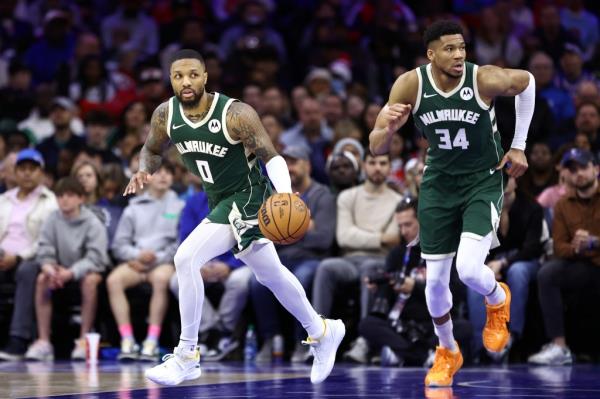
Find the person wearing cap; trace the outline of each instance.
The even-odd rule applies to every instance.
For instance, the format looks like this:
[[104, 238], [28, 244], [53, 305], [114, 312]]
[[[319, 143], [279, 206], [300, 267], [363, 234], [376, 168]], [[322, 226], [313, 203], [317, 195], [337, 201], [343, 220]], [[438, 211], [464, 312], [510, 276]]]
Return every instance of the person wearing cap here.
[[47, 169], [54, 173], [56, 173], [60, 153], [64, 150], [69, 150], [76, 154], [85, 146], [85, 139], [79, 136], [75, 135], [71, 129], [71, 122], [75, 115], [76, 108], [73, 102], [69, 99], [65, 97], [57, 97], [53, 99], [50, 111], [50, 116], [54, 129], [52, 136], [48, 137], [38, 144], [36, 148], [42, 155], [46, 163]]
[[0, 352], [0, 360], [17, 360], [22, 358], [32, 337], [34, 322], [34, 312], [33, 295], [36, 277], [39, 271], [39, 265], [33, 260], [38, 249], [41, 225], [58, 206], [54, 193], [42, 185], [44, 161], [40, 153], [33, 149], [24, 149], [17, 154], [15, 167], [16, 187], [0, 195], [0, 281], [9, 282], [15, 279], [16, 285], [13, 314], [11, 320], [8, 343]]
[[590, 81], [596, 84], [599, 83], [595, 76], [586, 69], [584, 67], [584, 63], [582, 50], [578, 45], [571, 43], [566, 43], [560, 59], [560, 72], [556, 79], [556, 86], [567, 91], [572, 97], [575, 97], [578, 85], [584, 81]]
[[[311, 167], [310, 162], [310, 155], [307, 149], [301, 146], [288, 146], [283, 150], [282, 155], [287, 164], [291, 180], [293, 192], [297, 192], [310, 209], [311, 221], [306, 235], [299, 241], [291, 245], [276, 247], [284, 265], [294, 274], [307, 292], [311, 290], [315, 272], [321, 259], [330, 254], [330, 248], [333, 242], [335, 230], [335, 217], [336, 211], [335, 198], [327, 187], [313, 180], [310, 176]], [[278, 340], [273, 338], [282, 333], [282, 323], [279, 314], [277, 302], [273, 294], [254, 277], [251, 278], [250, 293], [255, 312], [258, 332], [264, 343], [256, 360], [270, 360], [271, 355], [282, 355], [282, 346], [276, 344]], [[291, 357], [291, 362], [304, 362], [308, 356], [308, 347], [299, 343], [304, 332], [302, 326], [295, 321], [294, 334], [294, 341], [298, 342]]]
[[74, 54], [76, 38], [73, 33], [69, 14], [63, 10], [53, 9], [47, 12], [44, 18], [43, 35], [33, 44], [28, 48], [24, 55], [24, 62], [31, 69], [34, 86], [40, 83], [50, 83], [56, 81], [57, 77], [57, 73], [61, 72], [61, 66], [68, 65]]
[[600, 292], [600, 186], [598, 180], [599, 168], [596, 160], [591, 152], [575, 148], [565, 154], [564, 163], [572, 175], [575, 189], [560, 200], [555, 207], [552, 233], [555, 258], [542, 265], [537, 275], [539, 298], [543, 316], [546, 334], [551, 341], [537, 353], [529, 357], [529, 363], [548, 365], [563, 365], [572, 363], [573, 359], [565, 338], [564, 308], [562, 293], [568, 292], [577, 296], [579, 302], [584, 303], [592, 296], [588, 294]]
[[326, 171], [330, 182], [329, 187], [333, 194], [337, 196], [341, 192], [346, 189], [356, 186], [359, 182], [360, 174], [360, 165], [354, 154], [349, 151], [341, 151], [339, 152], [334, 152], [328, 157], [326, 165]]

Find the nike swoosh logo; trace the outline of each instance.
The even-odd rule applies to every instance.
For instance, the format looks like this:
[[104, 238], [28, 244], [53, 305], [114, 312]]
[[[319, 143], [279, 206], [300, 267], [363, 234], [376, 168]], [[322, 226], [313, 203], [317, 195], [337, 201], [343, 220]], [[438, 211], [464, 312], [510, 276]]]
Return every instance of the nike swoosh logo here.
[[173, 124], [172, 129], [175, 130], [181, 127], [185, 126], [185, 124], [180, 124], [182, 125], [174, 125]]
[[496, 171], [496, 169], [495, 168], [491, 168], [489, 171], [490, 175], [493, 175]]
[[427, 95], [429, 94], [425, 93], [423, 95], [424, 98], [429, 98], [437, 95], [438, 94], [433, 94]]

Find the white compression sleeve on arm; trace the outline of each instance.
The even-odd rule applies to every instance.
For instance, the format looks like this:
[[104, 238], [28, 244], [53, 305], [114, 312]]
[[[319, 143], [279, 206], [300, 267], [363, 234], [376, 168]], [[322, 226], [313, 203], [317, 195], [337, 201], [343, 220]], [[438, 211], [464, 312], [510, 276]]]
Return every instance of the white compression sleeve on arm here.
[[278, 155], [267, 162], [265, 166], [267, 171], [268, 176], [272, 183], [277, 193], [292, 193], [291, 182], [290, 176], [288, 171], [287, 164], [282, 156]]
[[515, 132], [511, 147], [516, 149], [525, 150], [528, 131], [531, 120], [533, 115], [535, 103], [535, 81], [533, 75], [528, 72], [529, 78], [529, 83], [525, 90], [515, 97], [515, 109], [516, 113]]

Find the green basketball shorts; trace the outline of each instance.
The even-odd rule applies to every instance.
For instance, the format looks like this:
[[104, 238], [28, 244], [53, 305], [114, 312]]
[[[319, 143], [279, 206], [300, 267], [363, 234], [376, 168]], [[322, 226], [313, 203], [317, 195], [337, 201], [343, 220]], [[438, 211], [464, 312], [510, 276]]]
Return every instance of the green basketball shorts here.
[[207, 215], [207, 219], [214, 223], [225, 224], [229, 224], [236, 239], [237, 245], [232, 250], [237, 258], [251, 248], [252, 244], [257, 241], [264, 242], [270, 242], [263, 235], [258, 226], [258, 212], [262, 204], [271, 194], [271, 190], [269, 185], [260, 185], [258, 186], [253, 186], [248, 190], [235, 193], [227, 197], [222, 199], [213, 207], [211, 203], [211, 212]]
[[442, 259], [455, 256], [461, 237], [465, 236], [480, 239], [492, 232], [494, 233], [493, 248], [499, 244], [496, 235], [503, 198], [503, 186], [502, 171], [488, 170], [480, 171], [465, 175], [451, 175], [426, 168], [419, 195], [418, 217], [420, 225], [420, 242], [423, 259]]

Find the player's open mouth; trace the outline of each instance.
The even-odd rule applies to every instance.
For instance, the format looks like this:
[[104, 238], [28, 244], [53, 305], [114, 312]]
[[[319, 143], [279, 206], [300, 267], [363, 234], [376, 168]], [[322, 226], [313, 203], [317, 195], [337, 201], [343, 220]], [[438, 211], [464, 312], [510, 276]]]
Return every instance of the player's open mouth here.
[[464, 67], [464, 64], [462, 63], [458, 64], [456, 64], [451, 68], [457, 72], [462, 72]]

